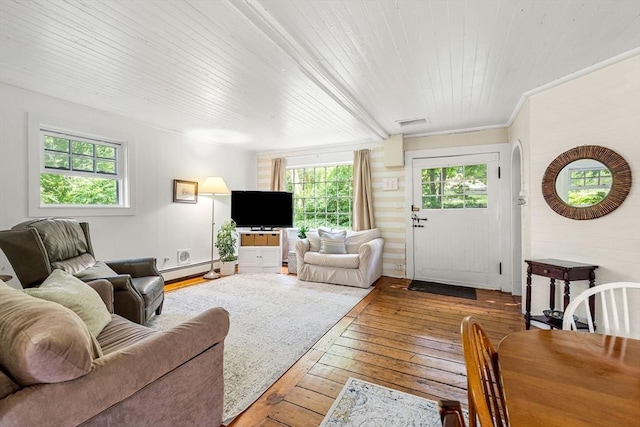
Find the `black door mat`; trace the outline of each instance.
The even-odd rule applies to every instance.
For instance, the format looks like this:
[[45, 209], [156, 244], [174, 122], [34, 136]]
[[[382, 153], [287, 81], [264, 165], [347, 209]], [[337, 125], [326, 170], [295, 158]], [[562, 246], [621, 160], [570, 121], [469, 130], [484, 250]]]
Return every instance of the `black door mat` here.
[[412, 290], [436, 294], [455, 297], [477, 300], [476, 289], [474, 288], [452, 285], [416, 280], [412, 280], [407, 290]]

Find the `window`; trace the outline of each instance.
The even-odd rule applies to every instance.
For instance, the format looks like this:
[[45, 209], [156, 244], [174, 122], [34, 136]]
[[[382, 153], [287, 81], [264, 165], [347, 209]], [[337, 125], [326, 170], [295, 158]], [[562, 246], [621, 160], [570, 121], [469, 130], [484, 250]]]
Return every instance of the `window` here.
[[41, 128], [42, 148], [40, 179], [40, 206], [124, 206], [122, 186], [123, 179], [121, 161], [122, 144], [91, 139], [70, 134], [62, 133]]
[[476, 164], [474, 165], [464, 165], [438, 168], [422, 169], [422, 209], [456, 209], [487, 208], [488, 204], [487, 189], [487, 164]]
[[299, 227], [304, 225], [311, 228], [324, 227], [351, 229], [352, 209], [353, 165], [348, 165], [320, 166], [297, 168], [291, 168], [287, 170], [287, 190], [293, 193], [294, 203], [294, 226]]
[[130, 165], [135, 163], [134, 153], [128, 140], [133, 137], [125, 130], [102, 124], [95, 124], [88, 120], [79, 121], [28, 113], [28, 155], [29, 159], [28, 174], [28, 216], [33, 217], [62, 216], [74, 217], [85, 216], [118, 216], [135, 215], [135, 175], [130, 173]]

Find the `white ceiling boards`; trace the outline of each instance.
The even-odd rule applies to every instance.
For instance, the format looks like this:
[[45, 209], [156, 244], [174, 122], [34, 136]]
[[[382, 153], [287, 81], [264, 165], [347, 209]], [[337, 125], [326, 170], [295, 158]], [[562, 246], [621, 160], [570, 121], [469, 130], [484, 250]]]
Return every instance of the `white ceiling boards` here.
[[357, 1], [283, 0], [239, 1], [177, 0], [167, 1], [139, 0], [78, 1], [2, 0], [0, 4], [0, 81], [149, 123], [167, 129], [201, 135], [203, 139], [236, 145], [257, 151], [382, 140], [394, 134], [408, 135], [505, 125], [523, 93], [640, 47], [640, 1]]

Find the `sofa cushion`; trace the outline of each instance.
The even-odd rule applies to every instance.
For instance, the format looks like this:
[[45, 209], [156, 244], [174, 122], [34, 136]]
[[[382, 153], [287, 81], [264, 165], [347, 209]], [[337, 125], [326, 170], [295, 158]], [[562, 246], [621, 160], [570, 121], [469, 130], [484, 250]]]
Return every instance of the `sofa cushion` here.
[[65, 260], [50, 263], [53, 269], [59, 269], [67, 272], [71, 274], [76, 274], [81, 272], [92, 267], [96, 264], [96, 261], [92, 255], [88, 253], [85, 253], [78, 256]]
[[325, 254], [346, 254], [345, 238], [347, 233], [344, 231], [332, 232], [320, 229], [318, 231], [320, 238], [320, 248], [319, 252]]
[[21, 387], [12, 380], [7, 375], [0, 371], [0, 399], [1, 399], [19, 390]]
[[44, 383], [54, 383], [71, 380], [87, 374], [91, 370], [93, 359], [101, 356], [99, 346], [84, 323], [75, 313], [59, 304], [33, 297], [1, 282], [0, 287], [0, 365], [5, 373], [14, 381], [23, 386]]
[[158, 333], [156, 330], [131, 322], [117, 315], [112, 315], [112, 321], [105, 327], [97, 338], [100, 345], [105, 355], [124, 349], [134, 344], [143, 339]]
[[73, 274], [78, 278], [84, 281], [88, 281], [96, 279], [114, 277], [119, 275], [105, 263], [101, 261], [97, 261], [94, 265], [80, 272]]
[[380, 238], [381, 234], [380, 229], [374, 227], [374, 229], [359, 231], [350, 231], [347, 235], [345, 240], [347, 253], [352, 254], [357, 254], [361, 245], [366, 243], [376, 238]]
[[338, 268], [356, 269], [359, 268], [359, 256], [356, 254], [342, 254], [338, 255], [334, 254], [323, 254], [316, 252], [306, 252], [304, 255], [304, 262], [308, 264]]
[[93, 336], [97, 337], [105, 326], [111, 321], [111, 315], [100, 296], [95, 290], [79, 279], [68, 273], [61, 270], [54, 270], [44, 282], [39, 287], [35, 288], [25, 289], [25, 292], [35, 297], [58, 303], [68, 308], [77, 314], [85, 323]]

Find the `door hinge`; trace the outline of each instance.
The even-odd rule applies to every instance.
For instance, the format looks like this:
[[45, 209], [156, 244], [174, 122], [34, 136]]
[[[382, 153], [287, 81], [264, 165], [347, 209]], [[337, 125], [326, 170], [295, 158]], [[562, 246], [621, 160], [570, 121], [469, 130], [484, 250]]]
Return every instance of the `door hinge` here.
[[502, 264], [500, 261], [499, 266], [499, 274], [502, 275]]
[[502, 178], [501, 177], [501, 167], [498, 167], [498, 179]]

